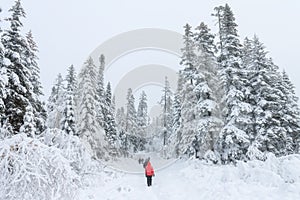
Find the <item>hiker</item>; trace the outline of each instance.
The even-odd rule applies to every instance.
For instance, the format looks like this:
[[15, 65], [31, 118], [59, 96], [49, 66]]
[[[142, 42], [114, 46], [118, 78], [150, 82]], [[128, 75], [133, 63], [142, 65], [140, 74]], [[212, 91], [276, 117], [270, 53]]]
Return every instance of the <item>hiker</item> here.
[[152, 184], [152, 176], [155, 176], [153, 167], [152, 166], [150, 162], [149, 160], [145, 168], [145, 175], [147, 179], [147, 184], [149, 188]]

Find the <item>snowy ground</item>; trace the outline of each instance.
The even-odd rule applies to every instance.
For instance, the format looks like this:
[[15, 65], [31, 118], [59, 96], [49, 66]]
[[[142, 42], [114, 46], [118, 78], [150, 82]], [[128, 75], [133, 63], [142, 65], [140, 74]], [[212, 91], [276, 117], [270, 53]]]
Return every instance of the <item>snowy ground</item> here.
[[[289, 156], [278, 159], [274, 157], [270, 157], [266, 162], [254, 161], [247, 163], [238, 163], [237, 166], [218, 166], [207, 164], [203, 162], [195, 160], [163, 160], [153, 154], [151, 158], [154, 168], [158, 169], [153, 180], [153, 187], [146, 187], [146, 179], [142, 168], [135, 159], [117, 161], [114, 167], [118, 166], [122, 168], [122, 162], [126, 168], [130, 168], [130, 161], [132, 165], [133, 172], [120, 172], [114, 169], [108, 168], [105, 176], [101, 175], [93, 176], [93, 187], [87, 187], [80, 192], [80, 199], [83, 200], [136, 200], [146, 199], [157, 200], [183, 200], [205, 199], [228, 200], [241, 199], [245, 200], [264, 199], [277, 200], [300, 199], [300, 155]], [[139, 168], [139, 172], [135, 171]]]

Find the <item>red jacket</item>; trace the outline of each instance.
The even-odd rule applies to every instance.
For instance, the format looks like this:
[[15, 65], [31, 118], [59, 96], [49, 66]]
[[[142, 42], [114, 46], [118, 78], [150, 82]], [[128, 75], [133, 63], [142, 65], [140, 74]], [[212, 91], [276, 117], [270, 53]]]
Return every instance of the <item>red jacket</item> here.
[[146, 165], [145, 172], [146, 176], [153, 176], [154, 174], [154, 170], [150, 162], [148, 162], [147, 167]]

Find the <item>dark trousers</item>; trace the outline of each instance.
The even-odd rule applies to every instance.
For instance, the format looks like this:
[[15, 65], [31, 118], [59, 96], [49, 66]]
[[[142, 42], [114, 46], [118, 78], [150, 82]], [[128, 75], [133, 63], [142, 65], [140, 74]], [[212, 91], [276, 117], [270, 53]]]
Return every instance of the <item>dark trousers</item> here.
[[152, 176], [146, 176], [147, 178], [147, 183], [148, 187], [152, 185]]

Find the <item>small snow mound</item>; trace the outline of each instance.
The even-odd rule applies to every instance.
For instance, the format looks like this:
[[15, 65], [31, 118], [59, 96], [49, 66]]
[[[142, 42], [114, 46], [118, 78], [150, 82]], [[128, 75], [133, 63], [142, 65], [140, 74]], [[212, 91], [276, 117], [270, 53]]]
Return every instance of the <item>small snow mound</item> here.
[[10, 66], [11, 65], [11, 61], [9, 59], [5, 58], [4, 57], [3, 62], [5, 66]]

